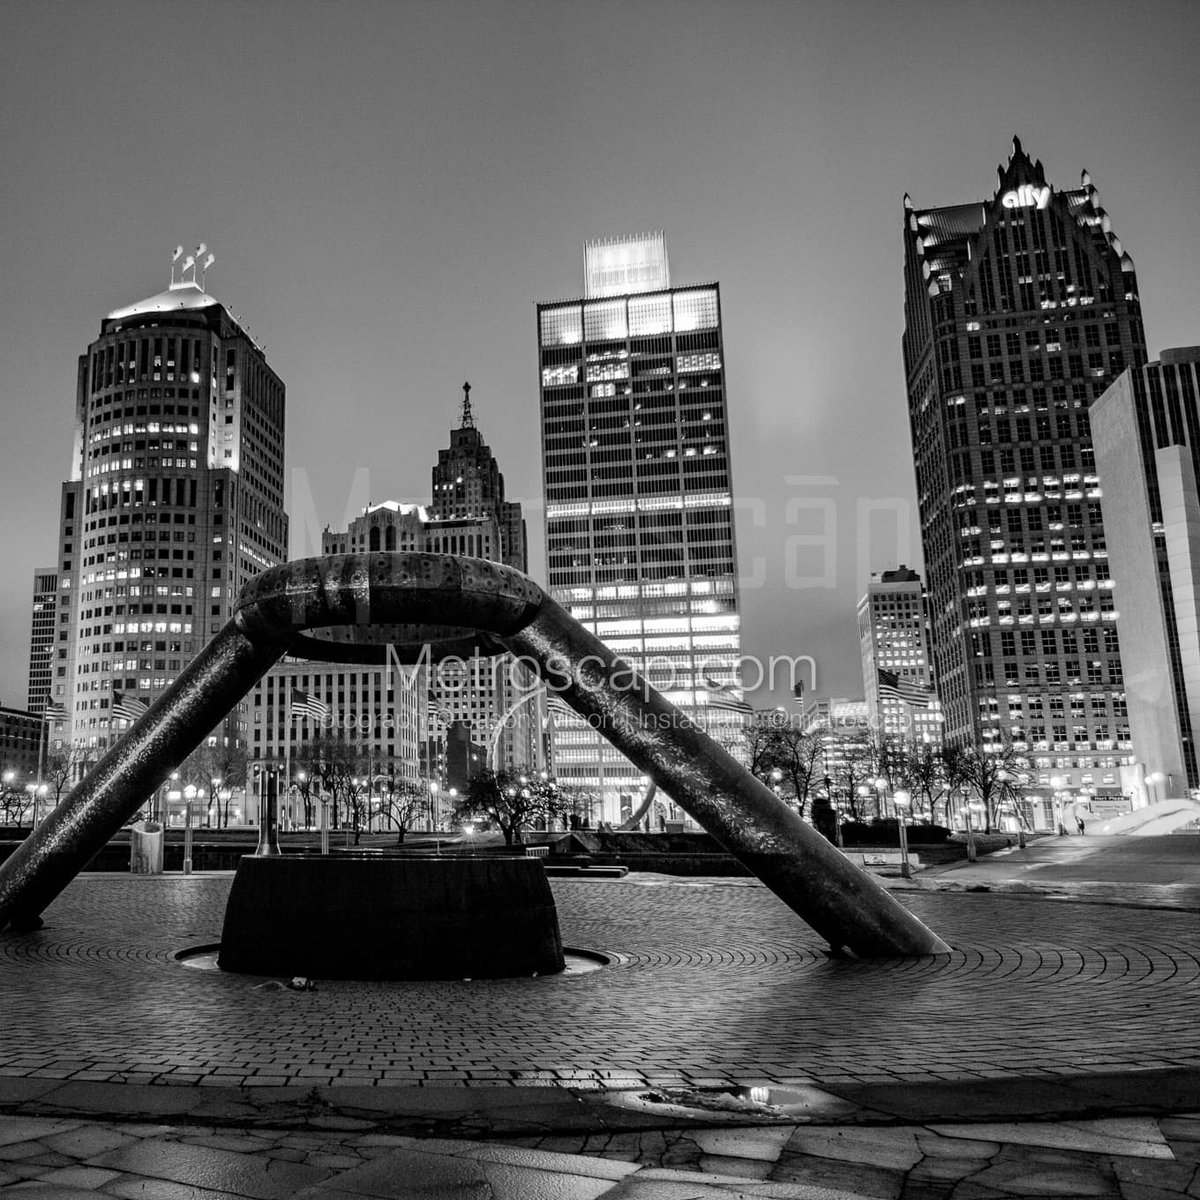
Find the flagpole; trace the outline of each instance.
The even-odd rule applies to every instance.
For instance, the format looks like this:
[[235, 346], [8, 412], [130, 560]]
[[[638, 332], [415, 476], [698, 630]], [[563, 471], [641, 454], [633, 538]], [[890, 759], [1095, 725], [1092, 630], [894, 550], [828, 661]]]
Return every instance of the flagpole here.
[[291, 708], [291, 697], [292, 691], [289, 680], [289, 685], [285, 690], [284, 755], [284, 812], [290, 824], [294, 826], [292, 819], [290, 793], [291, 784], [290, 767], [290, 755], [292, 736], [293, 731], [292, 726], [293, 714]]

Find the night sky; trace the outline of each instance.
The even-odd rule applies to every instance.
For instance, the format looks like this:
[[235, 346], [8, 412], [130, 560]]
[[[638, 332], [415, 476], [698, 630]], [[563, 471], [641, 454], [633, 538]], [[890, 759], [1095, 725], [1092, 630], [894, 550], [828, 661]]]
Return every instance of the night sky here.
[[[989, 198], [1015, 133], [1058, 188], [1076, 187], [1086, 166], [1138, 271], [1150, 352], [1200, 341], [1198, 3], [599, 3], [0, 3], [0, 398], [5, 416], [0, 494], [6, 570], [0, 578], [0, 704], [25, 707], [32, 569], [55, 561], [59, 484], [68, 475], [77, 361], [107, 313], [167, 287], [172, 247], [206, 241], [217, 257], [207, 289], [247, 323], [287, 386], [287, 455], [293, 557], [317, 552], [310, 530], [345, 522], [364, 499], [429, 500], [430, 473], [469, 378], [479, 426], [498, 457], [511, 496], [527, 503], [532, 574], [543, 579], [535, 302], [580, 295], [584, 239], [664, 228], [675, 283], [721, 281], [743, 596], [744, 651], [815, 656], [820, 694], [862, 695], [854, 607], [867, 571], [920, 562], [902, 361], [902, 195], [922, 206]], [[911, 519], [905, 537], [878, 517], [869, 545], [856, 533], [858, 503], [894, 498]], [[825, 587], [819, 551], [797, 542], [836, 518], [834, 565]]]

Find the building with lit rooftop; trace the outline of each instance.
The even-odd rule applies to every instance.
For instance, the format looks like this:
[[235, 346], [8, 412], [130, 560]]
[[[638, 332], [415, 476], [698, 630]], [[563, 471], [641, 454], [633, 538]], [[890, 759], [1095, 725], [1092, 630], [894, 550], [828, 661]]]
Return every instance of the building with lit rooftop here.
[[[720, 741], [736, 747], [746, 714], [739, 711], [740, 626], [720, 297], [717, 283], [672, 286], [663, 234], [657, 233], [587, 243], [582, 297], [537, 304], [547, 582], [552, 596]], [[569, 714], [554, 714], [554, 768], [558, 780], [602, 798], [597, 818], [617, 823], [627, 817], [643, 789], [640, 771], [586, 724]]]
[[1146, 356], [1136, 273], [1086, 172], [1078, 189], [1057, 190], [1016, 141], [992, 195], [969, 203], [921, 208], [905, 196], [903, 218], [905, 301], [904, 361], [931, 624], [934, 670], [949, 745], [1011, 743], [1030, 758], [1039, 782], [1061, 775], [1069, 787], [1090, 786], [1101, 792], [1120, 790], [1120, 768], [1133, 755], [1114, 597], [1090, 421], [1091, 404], [1127, 367], [1140, 367]]
[[[285, 385], [267, 362], [263, 349], [225, 305], [204, 290], [204, 273], [213, 262], [203, 246], [179, 263], [183, 250], [176, 250], [168, 290], [107, 314], [96, 339], [79, 359], [70, 477], [61, 487], [57, 620], [49, 700], [66, 708], [66, 718], [50, 722], [53, 748], [78, 747], [84, 757], [96, 757], [116, 741], [142, 707], [157, 698], [231, 614], [234, 601], [245, 582], [286, 558], [288, 523], [283, 507]], [[244, 742], [247, 733], [244, 701], [211, 737]]]

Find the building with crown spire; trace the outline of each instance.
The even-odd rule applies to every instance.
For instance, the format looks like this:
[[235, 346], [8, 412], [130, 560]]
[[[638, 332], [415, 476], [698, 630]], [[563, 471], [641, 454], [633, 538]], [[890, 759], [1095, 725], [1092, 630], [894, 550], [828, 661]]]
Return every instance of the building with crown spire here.
[[1097, 474], [1089, 417], [1091, 405], [1123, 370], [1146, 362], [1137, 276], [1086, 171], [1078, 188], [1059, 191], [1016, 139], [991, 196], [966, 203], [920, 208], [906, 195], [903, 213], [905, 316], [903, 348], [936, 677], [948, 744], [1012, 745], [1028, 756], [1039, 783], [1060, 775], [1069, 787], [1119, 793], [1122, 768], [1133, 754], [1102, 510], [1102, 480]]
[[[46, 704], [66, 715], [48, 723], [51, 749], [77, 748], [79, 759], [98, 757], [173, 680], [209, 637], [223, 625], [243, 584], [286, 559], [288, 524], [282, 503], [286, 389], [258, 344], [225, 305], [204, 290], [204, 273], [214, 260], [203, 245], [176, 269], [182, 250], [177, 250], [167, 291], [109, 313], [79, 363], [70, 475], [61, 492], [57, 603], [52, 606], [58, 630], [43, 696]], [[211, 737], [233, 745], [246, 741], [246, 705], [241, 704]]]
[[[431, 479], [432, 501], [427, 505], [386, 501], [370, 503], [345, 531], [324, 531], [322, 553], [335, 554], [381, 551], [422, 551], [483, 558], [527, 570], [526, 531], [520, 503], [506, 499], [504, 477], [474, 418], [470, 383], [464, 383], [457, 426], [450, 430], [449, 445], [440, 449]], [[514, 677], [515, 664], [508, 655], [497, 658], [476, 658], [461, 663], [447, 662], [429, 672], [427, 711], [435, 745], [443, 747], [427, 754], [426, 772], [442, 786], [447, 786], [444, 749], [451, 729], [465, 736], [476, 765], [517, 770], [542, 766], [536, 695], [527, 671]], [[393, 754], [404, 758], [408, 750], [398, 747]]]

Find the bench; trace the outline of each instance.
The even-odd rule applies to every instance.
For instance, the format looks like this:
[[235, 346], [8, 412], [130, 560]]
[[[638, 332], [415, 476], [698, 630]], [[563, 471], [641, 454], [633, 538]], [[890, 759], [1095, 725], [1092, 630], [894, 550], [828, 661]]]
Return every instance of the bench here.
[[528, 845], [524, 847], [524, 853], [525, 857], [545, 858], [549, 856], [550, 850], [549, 846], [545, 845]]
[[[900, 851], [881, 851], [858, 853], [851, 852], [846, 855], [850, 860], [865, 868], [878, 867], [899, 867], [902, 862]], [[912, 869], [920, 869], [920, 861], [917, 853], [910, 851], [908, 857]]]

